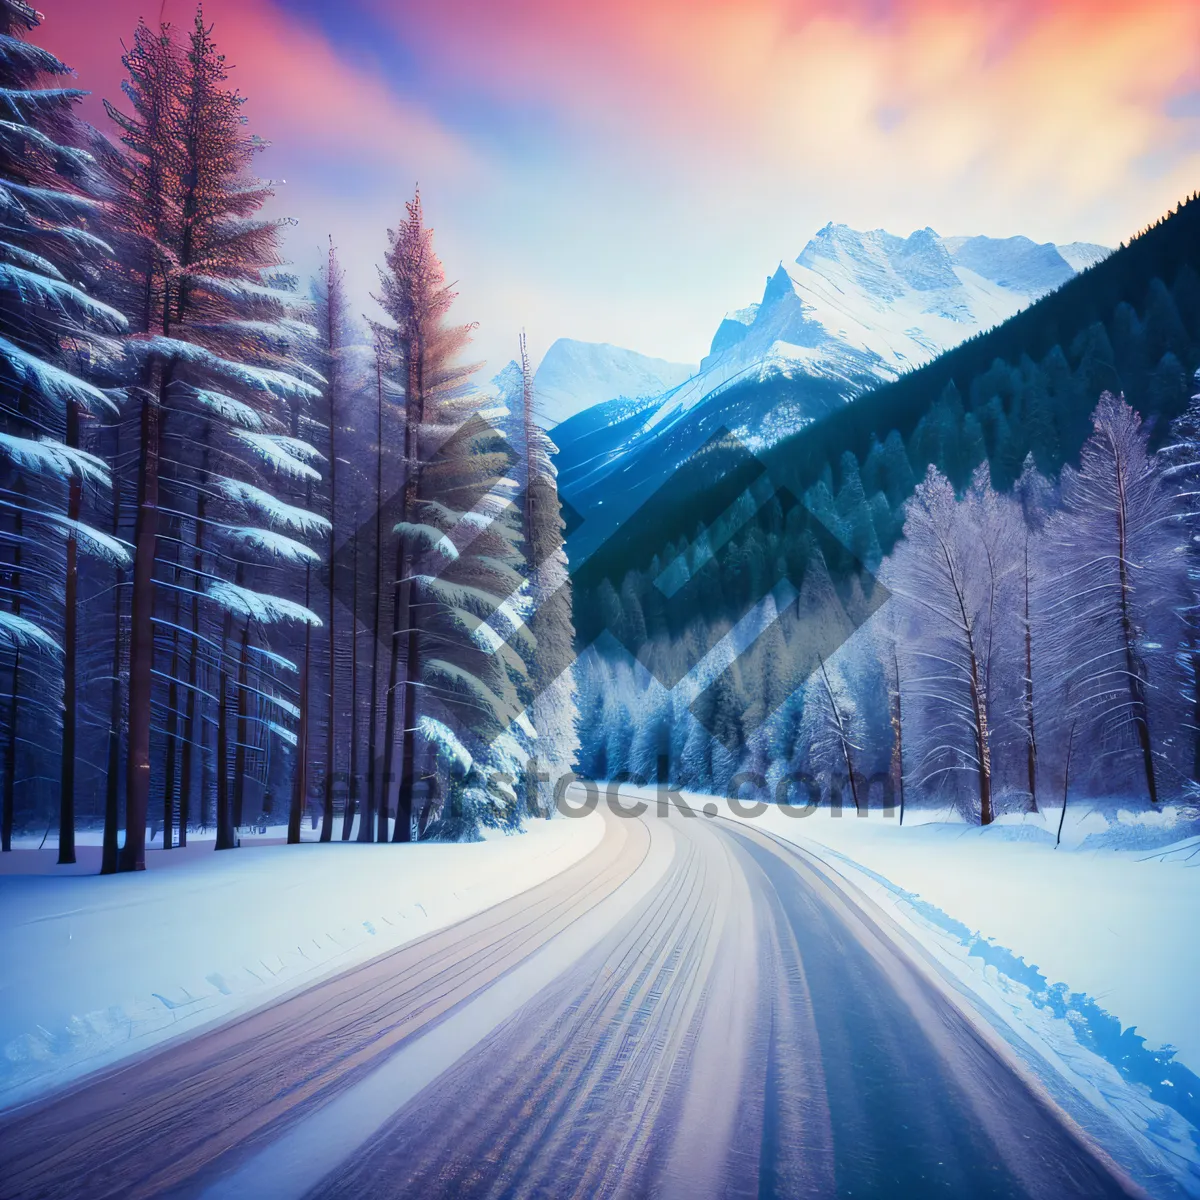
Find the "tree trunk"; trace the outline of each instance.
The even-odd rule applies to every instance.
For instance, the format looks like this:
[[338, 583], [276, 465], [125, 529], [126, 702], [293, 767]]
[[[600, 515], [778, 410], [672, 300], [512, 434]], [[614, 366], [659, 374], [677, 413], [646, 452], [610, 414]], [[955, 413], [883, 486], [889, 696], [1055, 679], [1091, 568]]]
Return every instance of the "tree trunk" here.
[[[59, 864], [74, 864], [76, 860], [75, 837], [75, 774], [77, 747], [77, 641], [78, 546], [72, 523], [67, 541], [64, 601], [63, 688], [63, 719], [59, 806]], [[69, 482], [67, 514], [69, 522], [78, 522], [81, 510], [82, 480], [74, 473]], [[66, 445], [78, 448], [79, 438], [79, 415], [77, 405], [68, 400], [66, 418]]]
[[[396, 821], [393, 830], [393, 843], [409, 842], [412, 837], [412, 818], [415, 777], [415, 718], [417, 687], [419, 668], [419, 649], [416, 622], [411, 617], [411, 583], [406, 583], [403, 608], [408, 624], [406, 640], [406, 664], [404, 690], [401, 773], [397, 793]], [[411, 572], [411, 563], [407, 562], [407, 569]]]
[[0, 851], [9, 852], [12, 848], [12, 835], [14, 826], [17, 725], [19, 714], [19, 680], [21, 665], [21, 653], [16, 649], [14, 656], [8, 709], [9, 719], [4, 766], [2, 807], [0, 811]]
[[1116, 459], [1118, 560], [1120, 591], [1120, 621], [1127, 678], [1136, 734], [1141, 751], [1150, 804], [1157, 804], [1158, 796], [1151, 738], [1148, 721], [1148, 708], [1144, 667], [1136, 648], [1136, 632], [1131, 607], [1131, 594], [1132, 588], [1127, 557], [1127, 504], [1123, 466], [1119, 454]]
[[1073, 721], [1070, 729], [1066, 759], [1064, 770], [1063, 797], [1055, 845], [1057, 849], [1061, 841], [1061, 835], [1065, 819], [1068, 797], [1071, 761], [1075, 728], [1075, 722]]
[[357, 529], [352, 536], [352, 592], [351, 605], [350, 720], [351, 724], [350, 737], [349, 777], [347, 783], [347, 802], [343, 820], [342, 841], [350, 840], [357, 808], [358, 792], [358, 700], [357, 696], [358, 668], [358, 575], [359, 567]]
[[[197, 493], [195, 539], [193, 548], [192, 593], [190, 604], [191, 649], [185, 702], [184, 727], [181, 762], [179, 838], [180, 847], [186, 845], [187, 827], [191, 813], [194, 747], [198, 741], [203, 744], [203, 716], [203, 704], [200, 692], [200, 599], [198, 594], [202, 585], [204, 545], [207, 511], [207, 496], [202, 487]], [[208, 428], [206, 424], [202, 466], [202, 473], [207, 476], [209, 465]], [[205, 800], [202, 792], [201, 803], [202, 810]], [[202, 734], [197, 736], [198, 727]]]
[[[168, 723], [163, 781], [163, 850], [172, 848], [175, 817], [176, 774], [179, 734], [179, 692], [178, 681], [180, 646], [178, 625], [181, 615], [180, 593], [177, 587], [174, 593], [172, 615], [172, 649], [169, 674], [167, 713]], [[176, 584], [181, 573], [176, 569]], [[176, 552], [177, 567], [181, 555]]]
[[1192, 702], [1193, 738], [1193, 756], [1192, 779], [1200, 782], [1200, 646], [1193, 638], [1193, 647], [1191, 655], [1191, 663], [1193, 675], [1193, 698]]
[[382, 630], [382, 598], [384, 574], [383, 569], [382, 536], [383, 406], [381, 348], [376, 346], [377, 387], [377, 455], [374, 566], [375, 576], [370, 707], [369, 713], [368, 758], [368, 806], [377, 818], [377, 832], [371, 818], [373, 814], [369, 810], [364, 819], [365, 840], [371, 841], [373, 831], [378, 842], [387, 842], [387, 810], [384, 798], [382, 782], [379, 778], [377, 745], [379, 644]]
[[328, 263], [326, 316], [328, 321], [326, 334], [330, 357], [328, 418], [329, 422], [330, 522], [328, 604], [328, 645], [329, 667], [326, 731], [326, 755], [321, 842], [331, 841], [334, 819], [334, 799], [336, 731], [336, 607], [334, 577], [334, 556], [336, 551], [337, 493], [336, 487], [337, 467], [337, 360], [338, 348], [335, 343], [338, 335], [334, 307], [336, 300], [336, 262], [331, 239]]
[[[406, 843], [412, 840], [412, 818], [415, 765], [415, 718], [417, 685], [419, 677], [419, 650], [417, 624], [412, 612], [412, 555], [404, 552], [405, 542], [401, 539], [397, 554], [398, 584], [393, 627], [389, 699], [389, 726], [394, 726], [395, 695], [400, 632], [405, 631], [406, 641], [401, 770], [397, 795], [396, 817], [392, 837], [393, 843]], [[405, 446], [406, 474], [401, 521], [410, 521], [418, 493], [419, 479], [419, 455], [418, 432], [423, 419], [421, 364], [422, 349], [416, 339], [411, 339], [406, 349], [407, 376], [405, 398]], [[385, 748], [390, 764], [394, 747], [392, 732], [390, 728], [386, 736]]]
[[891, 722], [893, 733], [893, 743], [890, 767], [891, 771], [893, 792], [899, 799], [899, 825], [903, 824], [905, 799], [904, 789], [902, 731], [902, 699], [901, 695], [898, 662], [893, 648], [894, 686], [891, 691]]
[[[118, 870], [119, 780], [120, 731], [122, 706], [121, 669], [122, 659], [121, 597], [124, 589], [125, 571], [117, 567], [113, 596], [114, 616], [113, 633], [112, 676], [110, 694], [110, 716], [107, 744], [105, 804], [102, 846], [101, 875], [114, 873]], [[114, 477], [113, 492], [112, 530], [115, 537], [120, 535], [120, 481]], [[114, 458], [119, 457], [120, 437], [118, 428]]]
[[249, 697], [248, 674], [250, 620], [248, 616], [241, 633], [237, 682], [238, 699], [234, 767], [232, 822], [235, 830], [243, 825], [244, 798], [246, 775], [246, 756], [248, 732], [248, 711]]
[[225, 664], [225, 648], [228, 644], [232, 631], [232, 617], [228, 612], [224, 619], [224, 627], [220, 651], [217, 698], [218, 703], [217, 726], [216, 832], [215, 851], [234, 848], [234, 836], [231, 818], [228, 741], [228, 675]]
[[970, 652], [971, 698], [975, 721], [975, 734], [981, 815], [979, 824], [987, 825], [993, 822], [990, 759], [990, 742], [985, 701], [981, 693], [977, 660], [973, 648]]
[[968, 659], [971, 703], [974, 719], [974, 736], [976, 753], [980, 807], [980, 825], [988, 825], [993, 821], [991, 787], [990, 740], [986, 706], [987, 702], [972, 630], [972, 623], [967, 614], [964, 596], [952, 559], [943, 543], [942, 550], [960, 614]]
[[1037, 745], [1035, 732], [1032, 666], [1032, 634], [1030, 604], [1030, 580], [1028, 535], [1025, 542], [1024, 607], [1025, 666], [1025, 705], [1027, 728], [1027, 775], [1030, 798], [1029, 811], [1035, 813], [1039, 811], [1037, 795]]
[[[5, 750], [2, 798], [0, 802], [0, 852], [10, 852], [14, 822], [17, 739], [17, 728], [19, 717], [19, 686], [22, 656], [19, 647], [14, 652], [8, 710], [8, 734]], [[10, 607], [13, 614], [19, 616], [21, 608], [21, 583], [23, 516], [19, 502], [14, 511], [14, 532], [13, 559], [9, 575], [11, 591]], [[21, 499], [25, 490], [19, 476], [13, 489]]]
[[[304, 648], [298, 682], [298, 706], [299, 710], [296, 753], [297, 758], [293, 778], [293, 785], [289, 814], [287, 844], [298, 844], [301, 839], [301, 829], [308, 788], [308, 756], [309, 726], [308, 713], [309, 671], [311, 652], [311, 625], [306, 621]], [[305, 606], [310, 605], [310, 590], [311, 568], [306, 567]]]
[[126, 778], [126, 834], [119, 858], [120, 870], [143, 870], [145, 866], [145, 844], [151, 769], [150, 757], [154, 645], [153, 614], [155, 595], [154, 576], [159, 515], [159, 451], [163, 402], [170, 379], [170, 369], [163, 371], [157, 398], [149, 391], [143, 399], [141, 419], [141, 450], [131, 615], [128, 736]]

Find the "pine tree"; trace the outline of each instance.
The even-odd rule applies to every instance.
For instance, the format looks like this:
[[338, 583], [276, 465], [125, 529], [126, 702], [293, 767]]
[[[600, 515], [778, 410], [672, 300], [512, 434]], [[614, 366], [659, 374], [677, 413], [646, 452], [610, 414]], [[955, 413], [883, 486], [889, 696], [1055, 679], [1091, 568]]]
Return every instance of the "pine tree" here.
[[[50, 84], [70, 71], [54, 57], [24, 39], [41, 22], [38, 13], [19, 0], [0, 0], [0, 108], [0, 177], [6, 197], [5, 236], [0, 248], [0, 391], [6, 428], [0, 437], [4, 474], [2, 539], [9, 552], [0, 627], [0, 647], [9, 659], [10, 678], [5, 707], [0, 847], [11, 849], [19, 740], [48, 752], [61, 728], [58, 789], [59, 862], [74, 863], [79, 649], [78, 608], [78, 559], [81, 552], [96, 554], [115, 566], [127, 561], [122, 544], [82, 521], [85, 485], [106, 490], [112, 485], [108, 465], [80, 445], [84, 422], [113, 410], [111, 398], [84, 377], [88, 360], [110, 357], [108, 336], [126, 331], [126, 317], [95, 297], [111, 247], [90, 226], [103, 225], [105, 181], [92, 155], [80, 145], [86, 138], [72, 110], [83, 92]], [[47, 659], [62, 664], [61, 694], [55, 670], [47, 671]]]
[[540, 782], [536, 808], [547, 817], [552, 816], [554, 782], [571, 770], [579, 750], [574, 663], [575, 632], [572, 619], [572, 592], [564, 546], [564, 529], [552, 455], [557, 451], [549, 436], [536, 424], [533, 377], [522, 333], [520, 351], [519, 423], [514, 423], [522, 476], [522, 530], [524, 539], [526, 588], [532, 612], [528, 625], [533, 638], [533, 651], [527, 662], [533, 697], [528, 713], [537, 735], [536, 759], [548, 778]]
[[[274, 660], [259, 654], [254, 632], [280, 620], [316, 620], [306, 608], [249, 587], [248, 579], [273, 579], [279, 566], [305, 562], [309, 551], [286, 534], [321, 527], [255, 483], [315, 475], [312, 447], [288, 436], [288, 407], [318, 397], [318, 387], [301, 377], [298, 349], [312, 331], [287, 315], [304, 305], [291, 287], [272, 285], [270, 274], [278, 265], [278, 222], [257, 215], [269, 192], [247, 170], [261, 143], [244, 130], [241, 95], [227, 87], [226, 65], [199, 10], [185, 45], [179, 46], [170, 28], [139, 29], [127, 60], [130, 116], [111, 110], [128, 152], [120, 207], [126, 232], [143, 248], [130, 267], [130, 291], [143, 297], [145, 330], [129, 344], [140, 430], [129, 664], [126, 839], [119, 858], [122, 869], [144, 868], [145, 832], [151, 794], [156, 628], [169, 630], [172, 664], [188, 663], [185, 712], [178, 713], [179, 678], [172, 672], [166, 702], [169, 744], [182, 742], [181, 812], [186, 812], [192, 780], [189, 754], [206, 725], [200, 669], [216, 675], [218, 848], [231, 846], [246, 782], [249, 724], [288, 732], [258, 709], [285, 703], [274, 695]], [[185, 599], [190, 612], [189, 626], [159, 614], [160, 588]], [[174, 770], [163, 781], [164, 825], [173, 823]], [[229, 778], [230, 707], [235, 710], [233, 777]]]
[[[391, 321], [376, 329], [403, 388], [405, 481], [398, 523], [390, 664], [384, 726], [384, 784], [393, 776], [398, 702], [404, 703], [394, 842], [408, 842], [435, 821], [440, 836], [466, 836], [479, 822], [498, 823], [516, 819], [516, 781], [522, 777], [527, 752], [510, 730], [515, 723], [526, 737], [532, 733], [517, 689], [528, 682], [520, 650], [529, 640], [523, 617], [509, 598], [521, 588], [520, 517], [505, 489], [512, 457], [501, 435], [480, 417], [481, 398], [466, 385], [473, 368], [457, 365], [471, 327], [447, 325], [446, 318], [454, 297], [432, 245], [432, 230], [425, 227], [419, 194], [407, 206], [406, 220], [391, 234], [378, 299]], [[421, 812], [413, 812], [418, 771], [424, 781], [446, 789], [440, 804], [431, 796]], [[487, 784], [492, 768], [514, 781]]]

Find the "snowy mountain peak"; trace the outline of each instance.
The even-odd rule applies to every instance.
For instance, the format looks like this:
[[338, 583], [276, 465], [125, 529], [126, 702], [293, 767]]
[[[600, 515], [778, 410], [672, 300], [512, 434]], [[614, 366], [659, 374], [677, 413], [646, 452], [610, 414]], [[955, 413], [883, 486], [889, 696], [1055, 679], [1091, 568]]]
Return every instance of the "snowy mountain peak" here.
[[604, 343], [590, 343], [561, 337], [551, 345], [534, 375], [534, 388], [539, 419], [548, 428], [591, 406], [619, 398], [638, 399], [661, 395], [690, 377], [696, 369], [694, 365], [674, 363]]
[[[862, 231], [831, 222], [818, 231], [789, 266], [782, 263], [768, 276], [760, 302], [728, 313], [717, 327], [709, 352], [691, 378], [675, 376], [661, 388], [657, 398], [622, 416], [617, 443], [599, 453], [580, 444], [578, 465], [564, 467], [572, 501], [581, 512], [593, 505], [606, 516], [595, 524], [597, 537], [618, 517], [622, 495], [613, 492], [613, 471], [621, 471], [622, 487], [634, 501], [633, 479], [658, 480], [719, 427], [728, 428], [751, 447], [767, 445], [870, 389], [926, 362], [977, 333], [999, 324], [1109, 253], [1105, 248], [1082, 242], [1060, 247], [1023, 237], [943, 236], [927, 225], [902, 237], [881, 229]], [[615, 359], [603, 368], [588, 366], [587, 385], [575, 385], [579, 396], [648, 395], [649, 381], [611, 383]], [[773, 378], [788, 378], [789, 387], [748, 390], [741, 386]], [[537, 378], [556, 375], [544, 364]], [[589, 382], [595, 374], [606, 379], [603, 387]], [[605, 355], [628, 354], [603, 347]]]
[[1106, 257], [1111, 253], [1110, 249], [1097, 244], [1084, 242], [1075, 242], [1058, 246], [1059, 253], [1076, 272], [1081, 272], [1091, 267]]
[[791, 277], [781, 261], [774, 274], [768, 277], [760, 307], [764, 309], [773, 307], [781, 300], [794, 294], [794, 288]]

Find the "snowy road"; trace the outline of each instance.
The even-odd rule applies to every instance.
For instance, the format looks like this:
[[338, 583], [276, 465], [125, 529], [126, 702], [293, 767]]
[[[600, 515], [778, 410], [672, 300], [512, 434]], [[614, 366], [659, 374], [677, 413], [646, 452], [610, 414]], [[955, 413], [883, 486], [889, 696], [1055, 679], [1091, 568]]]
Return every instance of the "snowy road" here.
[[749, 826], [674, 812], [659, 819], [652, 808], [643, 819], [606, 818], [605, 836], [586, 858], [533, 890], [236, 1021], [86, 1080], [73, 1091], [9, 1115], [0, 1125], [0, 1197], [333, 1197], [608, 1196], [999, 1197], [1092, 1198], [1140, 1195], [1049, 1101], [870, 901], [806, 852]]

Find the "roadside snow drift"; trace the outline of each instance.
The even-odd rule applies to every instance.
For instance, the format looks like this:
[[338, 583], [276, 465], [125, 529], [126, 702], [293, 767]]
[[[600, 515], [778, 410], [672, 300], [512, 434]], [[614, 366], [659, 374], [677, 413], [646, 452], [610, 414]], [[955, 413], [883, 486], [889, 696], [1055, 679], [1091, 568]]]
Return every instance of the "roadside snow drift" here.
[[107, 877], [17, 874], [28, 851], [13, 851], [0, 868], [0, 1107], [8, 1107], [172, 1037], [253, 1009], [278, 996], [471, 915], [543, 882], [580, 859], [599, 842], [604, 822], [599, 818], [533, 822], [523, 833], [468, 844], [247, 846], [220, 855], [197, 847], [157, 855], [158, 863], [145, 872]]

